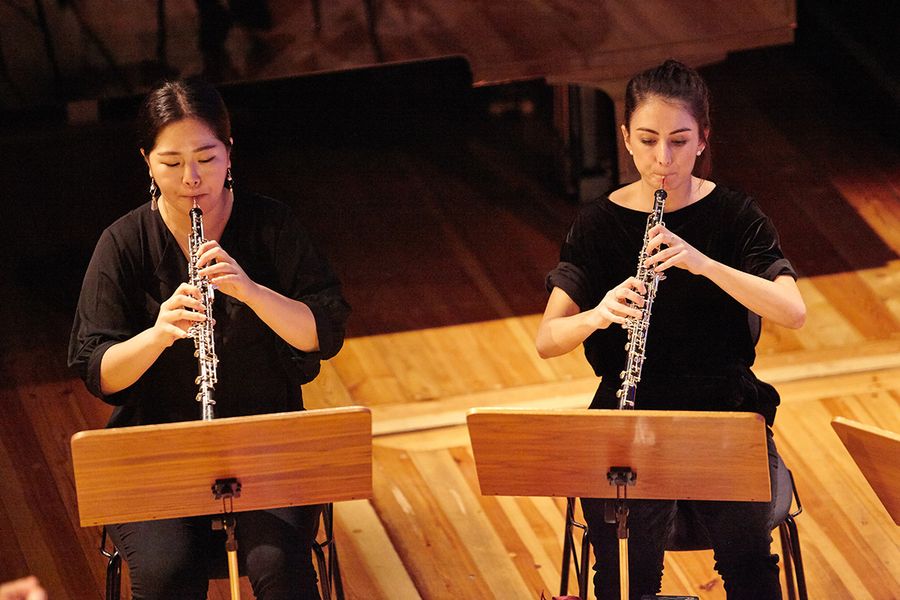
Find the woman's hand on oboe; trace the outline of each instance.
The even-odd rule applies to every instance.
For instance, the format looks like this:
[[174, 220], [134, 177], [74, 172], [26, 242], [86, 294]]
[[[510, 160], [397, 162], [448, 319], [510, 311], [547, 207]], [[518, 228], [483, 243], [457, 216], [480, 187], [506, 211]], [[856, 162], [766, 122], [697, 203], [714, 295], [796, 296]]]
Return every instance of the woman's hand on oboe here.
[[171, 297], [160, 304], [160, 310], [154, 328], [167, 347], [172, 345], [177, 340], [187, 337], [187, 331], [193, 323], [205, 320], [199, 290], [188, 283], [182, 283], [175, 291]]
[[684, 240], [670, 231], [663, 224], [659, 224], [650, 229], [650, 239], [647, 246], [647, 250], [650, 255], [645, 264], [648, 268], [652, 268], [661, 273], [672, 266], [683, 269], [699, 276], [710, 261], [708, 257], [689, 244]]
[[628, 318], [640, 319], [642, 315], [641, 307], [643, 306], [646, 289], [643, 283], [635, 277], [630, 277], [607, 292], [598, 305], [592, 310], [597, 321], [596, 328], [600, 329], [608, 327], [612, 323], [624, 324]]
[[302, 302], [285, 296], [250, 279], [237, 262], [213, 239], [200, 246], [198, 262], [200, 269], [199, 274], [209, 278], [216, 289], [244, 303], [279, 336], [292, 346], [305, 352], [319, 351], [318, 333], [315, 318], [310, 308]]
[[182, 283], [175, 291], [171, 297], [162, 302], [154, 325], [126, 340], [110, 346], [101, 358], [100, 379], [100, 389], [103, 394], [108, 395], [118, 392], [132, 385], [149, 369], [162, 353], [176, 341], [188, 337], [187, 331], [192, 324], [206, 319], [199, 298], [199, 289], [187, 283]]
[[231, 256], [214, 240], [208, 240], [201, 245], [198, 263], [200, 267], [199, 275], [207, 277], [216, 289], [242, 302], [247, 303], [250, 296], [256, 289], [256, 285], [247, 275], [235, 259]]

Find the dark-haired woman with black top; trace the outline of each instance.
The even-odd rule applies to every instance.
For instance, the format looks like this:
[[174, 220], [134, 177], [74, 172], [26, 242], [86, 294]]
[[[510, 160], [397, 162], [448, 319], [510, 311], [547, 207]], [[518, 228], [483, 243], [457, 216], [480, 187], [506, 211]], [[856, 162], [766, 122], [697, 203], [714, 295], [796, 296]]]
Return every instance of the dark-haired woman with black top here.
[[[761, 414], [771, 428], [779, 399], [776, 391], [751, 373], [762, 317], [789, 328], [800, 328], [807, 312], [796, 282], [796, 272], [782, 253], [775, 228], [752, 198], [694, 174], [708, 166], [710, 125], [707, 87], [698, 73], [674, 60], [633, 77], [626, 89], [624, 141], [641, 177], [582, 207], [562, 247], [560, 263], [546, 278], [550, 296], [535, 342], [541, 357], [559, 356], [583, 344], [587, 359], [601, 380], [590, 408], [617, 408], [621, 372], [625, 366], [626, 319], [640, 317], [646, 291], [634, 273], [655, 191], [663, 187], [668, 191], [663, 223], [651, 228], [648, 265], [666, 274], [654, 301], [636, 409], [746, 411]], [[729, 600], [765, 600], [781, 598], [777, 559], [770, 551], [771, 505], [767, 503], [691, 502], [713, 544], [717, 570], [722, 575]], [[631, 598], [638, 599], [660, 591], [665, 543], [679, 503], [664, 501], [629, 501], [629, 570]], [[596, 558], [594, 585], [598, 599], [619, 599], [619, 567], [615, 525], [604, 522], [604, 500], [582, 498], [582, 506]], [[769, 428], [770, 471], [777, 467], [777, 455]], [[771, 472], [773, 487], [778, 478]]]
[[[108, 427], [166, 423], [200, 419], [200, 407], [196, 399], [197, 358], [187, 332], [191, 324], [205, 319], [198, 289], [188, 283], [189, 210], [196, 204], [202, 209], [206, 241], [200, 249], [199, 267], [217, 289], [213, 308], [218, 382], [216, 386], [216, 417], [225, 417], [302, 410], [301, 386], [318, 375], [320, 361], [334, 356], [342, 346], [349, 308], [341, 295], [340, 283], [286, 204], [239, 190], [231, 176], [231, 134], [228, 113], [218, 91], [199, 79], [167, 82], [149, 94], [142, 109], [140, 149], [151, 175], [150, 200], [114, 222], [101, 235], [85, 276], [70, 341], [69, 363], [78, 369], [91, 392], [114, 407]], [[130, 566], [133, 598], [207, 598], [207, 551], [219, 548], [210, 542], [211, 518], [198, 517], [112, 525], [108, 531]], [[239, 557], [260, 600], [319, 598], [309, 545], [315, 536], [321, 506], [307, 506], [236, 514]]]

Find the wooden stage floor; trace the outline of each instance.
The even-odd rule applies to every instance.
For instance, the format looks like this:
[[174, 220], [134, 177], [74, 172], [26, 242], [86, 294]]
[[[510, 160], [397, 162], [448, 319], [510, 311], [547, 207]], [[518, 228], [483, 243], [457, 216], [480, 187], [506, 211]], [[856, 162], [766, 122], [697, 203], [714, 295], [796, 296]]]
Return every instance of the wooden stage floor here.
[[[293, 199], [343, 279], [354, 312], [346, 346], [305, 391], [308, 408], [360, 404], [373, 409], [375, 497], [336, 505], [337, 536], [348, 599], [536, 598], [557, 591], [564, 507], [558, 499], [481, 497], [464, 422], [466, 410], [478, 406], [586, 407], [596, 383], [579, 353], [544, 362], [536, 356], [532, 341], [545, 297], [543, 275], [552, 267], [575, 208], [560, 192], [546, 150], [553, 140], [544, 126], [526, 117], [476, 118], [454, 133], [433, 128], [410, 143], [356, 144], [352, 137], [326, 144], [267, 143], [263, 137], [243, 146], [238, 131], [235, 162], [242, 184], [281, 198]], [[836, 415], [900, 432], [900, 153], [877, 136], [877, 115], [863, 115], [795, 48], [742, 53], [704, 70], [716, 99], [714, 119], [715, 180], [754, 192], [778, 226], [787, 253], [798, 267], [810, 318], [800, 332], [766, 325], [758, 349], [757, 375], [775, 384], [783, 398], [776, 423], [776, 442], [796, 481], [804, 509], [798, 520], [810, 598], [895, 599], [900, 588], [900, 534], [829, 426]], [[0, 580], [35, 573], [55, 598], [92, 599], [102, 596], [103, 562], [97, 552], [98, 530], [78, 527], [68, 443], [73, 432], [103, 426], [108, 412], [65, 367], [65, 351], [77, 284], [100, 229], [142, 197], [144, 172], [119, 124], [72, 130], [43, 129], [0, 136], [1, 172], [5, 197], [0, 227], [10, 242], [0, 252], [0, 480]], [[692, 593], [706, 600], [726, 598], [709, 552], [667, 555], [663, 593]], [[227, 598], [227, 588], [217, 581], [209, 597]]]

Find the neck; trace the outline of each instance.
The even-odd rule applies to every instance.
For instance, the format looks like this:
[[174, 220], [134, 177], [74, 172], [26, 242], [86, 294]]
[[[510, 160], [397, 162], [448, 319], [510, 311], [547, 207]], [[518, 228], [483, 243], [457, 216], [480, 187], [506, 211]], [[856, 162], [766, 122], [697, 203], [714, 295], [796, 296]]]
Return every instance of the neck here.
[[[667, 191], [666, 208], [667, 211], [673, 211], [693, 203], [699, 198], [700, 187], [704, 180], [692, 176], [679, 185], [671, 186], [667, 182], [664, 189]], [[641, 190], [642, 197], [647, 198], [651, 209], [653, 205], [653, 194], [659, 188], [642, 181]]]

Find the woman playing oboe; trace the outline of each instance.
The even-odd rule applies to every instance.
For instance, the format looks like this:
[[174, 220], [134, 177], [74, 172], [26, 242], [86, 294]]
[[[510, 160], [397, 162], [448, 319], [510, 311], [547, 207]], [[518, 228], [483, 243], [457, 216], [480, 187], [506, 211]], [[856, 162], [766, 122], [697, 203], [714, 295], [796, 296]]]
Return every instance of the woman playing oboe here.
[[[789, 328], [800, 328], [807, 312], [795, 281], [797, 274], [782, 253], [774, 226], [751, 197], [705, 179], [709, 156], [710, 127], [707, 86], [697, 72], [672, 59], [633, 78], [627, 86], [622, 136], [641, 178], [582, 208], [563, 243], [559, 265], [546, 278], [550, 295], [535, 342], [542, 358], [564, 354], [583, 344], [587, 360], [601, 380], [590, 408], [617, 408], [620, 379], [626, 360], [626, 332], [621, 325], [641, 318], [646, 288], [634, 275], [656, 189], [666, 188], [664, 222], [648, 230], [647, 266], [665, 274], [654, 301], [646, 347], [646, 361], [636, 393], [635, 408], [757, 412], [767, 423], [771, 471], [778, 464], [770, 429], [779, 399], [773, 387], [758, 380], [751, 371], [762, 317]], [[693, 502], [713, 544], [717, 569], [723, 577], [729, 600], [763, 600], [781, 598], [776, 557], [770, 553], [769, 503]], [[666, 539], [676, 510], [675, 501], [629, 501], [629, 574], [632, 599], [660, 591]], [[594, 583], [599, 599], [619, 598], [619, 566], [615, 525], [604, 523], [603, 500], [581, 498], [596, 558]]]
[[[320, 360], [334, 356], [342, 345], [349, 308], [342, 297], [339, 282], [286, 204], [241, 190], [230, 174], [232, 142], [229, 114], [217, 90], [198, 79], [167, 82], [147, 95], [140, 117], [140, 150], [150, 174], [150, 200], [114, 222], [101, 235], [84, 279], [69, 349], [69, 363], [78, 369], [91, 392], [114, 407], [108, 426], [115, 427], [200, 419], [197, 391], [198, 358], [188, 332], [192, 324], [206, 321], [199, 290], [188, 278], [190, 211], [195, 205], [202, 210], [206, 241], [198, 248], [197, 267], [215, 288], [213, 312], [217, 369], [215, 416], [224, 417], [302, 410], [301, 385], [318, 375]], [[114, 525], [107, 529], [129, 565], [134, 598], [206, 598], [208, 582], [206, 567], [211, 525], [209, 516]], [[319, 598], [310, 550], [321, 506], [236, 513], [239, 553], [257, 598], [268, 600]]]

